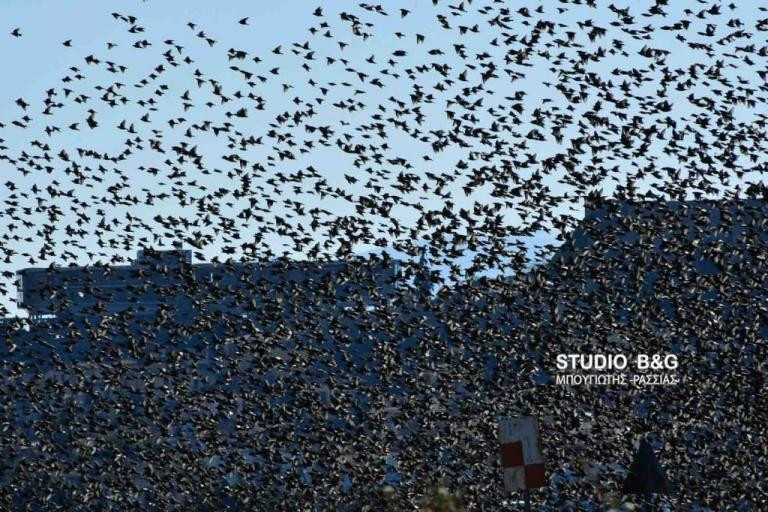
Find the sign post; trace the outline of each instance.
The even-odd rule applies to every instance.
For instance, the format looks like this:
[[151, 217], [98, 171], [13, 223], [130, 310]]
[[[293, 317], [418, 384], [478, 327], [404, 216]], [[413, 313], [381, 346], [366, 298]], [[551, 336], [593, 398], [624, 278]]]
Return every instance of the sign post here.
[[536, 418], [531, 416], [513, 418], [500, 418], [499, 423], [499, 436], [504, 485], [507, 492], [518, 491], [523, 491], [523, 495], [526, 511], [531, 511], [529, 489], [546, 486], [547, 482], [539, 434], [538, 422]]

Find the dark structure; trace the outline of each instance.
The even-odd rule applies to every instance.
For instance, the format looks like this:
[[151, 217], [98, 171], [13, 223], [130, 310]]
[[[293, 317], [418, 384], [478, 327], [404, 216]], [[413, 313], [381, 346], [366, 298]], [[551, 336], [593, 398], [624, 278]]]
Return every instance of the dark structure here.
[[[276, 260], [265, 263], [250, 262], [192, 263], [190, 251], [178, 248], [164, 251], [140, 250], [134, 263], [128, 265], [106, 266], [28, 268], [18, 272], [18, 304], [28, 312], [29, 320], [5, 319], [1, 326], [9, 345], [30, 342], [38, 350], [57, 345], [57, 340], [68, 345], [67, 352], [72, 352], [71, 342], [78, 340], [100, 340], [119, 345], [126, 340], [144, 340], [149, 346], [159, 343], [175, 343], [181, 346], [259, 331], [268, 332], [279, 326], [295, 326], [306, 315], [338, 315], [340, 311], [352, 308], [371, 308], [392, 302], [397, 294], [401, 271], [399, 262], [393, 259], [319, 262]], [[84, 351], [87, 344], [78, 342]]]
[[623, 494], [641, 494], [647, 496], [654, 494], [672, 494], [673, 490], [664, 470], [656, 457], [652, 447], [647, 440], [642, 439], [631, 464], [629, 472], [622, 488]]
[[[19, 305], [27, 310], [33, 320], [62, 315], [117, 314], [130, 311], [139, 316], [155, 315], [162, 307], [172, 308], [180, 321], [203, 310], [247, 313], [248, 308], [237, 300], [248, 287], [263, 285], [267, 296], [288, 293], [298, 287], [305, 291], [311, 289], [313, 284], [332, 282], [334, 297], [345, 299], [355, 294], [361, 294], [364, 301], [370, 301], [369, 287], [339, 277], [353, 270], [348, 262], [319, 263], [315, 262], [275, 261], [265, 265], [251, 263], [191, 264], [191, 251], [176, 249], [164, 251], [139, 251], [135, 263], [121, 266], [70, 267], [60, 268], [29, 268], [19, 272]], [[383, 293], [393, 293], [396, 276], [399, 270], [398, 262], [392, 261], [390, 266], [373, 265], [367, 268], [357, 267]]]

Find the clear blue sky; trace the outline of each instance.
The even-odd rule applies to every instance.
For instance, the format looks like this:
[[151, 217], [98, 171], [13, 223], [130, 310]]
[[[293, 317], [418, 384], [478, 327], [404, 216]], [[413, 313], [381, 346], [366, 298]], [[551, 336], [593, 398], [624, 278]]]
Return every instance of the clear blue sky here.
[[[352, 143], [381, 144], [381, 140], [357, 129], [372, 122], [373, 114], [400, 115], [391, 97], [409, 104], [414, 85], [406, 69], [435, 62], [447, 64], [457, 73], [469, 63], [468, 83], [453, 83], [442, 93], [433, 89], [442, 79], [437, 72], [422, 73], [416, 82], [436, 100], [422, 107], [423, 131], [451, 129], [447, 102], [464, 87], [477, 84], [482, 62], [496, 62], [498, 77], [487, 81], [483, 108], [510, 103], [506, 98], [524, 92], [523, 111], [514, 130], [524, 134], [532, 127], [533, 112], [544, 98], [552, 100], [545, 108], [566, 108], [563, 96], [551, 86], [563, 78], [552, 74], [551, 62], [540, 56], [531, 59], [532, 67], [516, 68], [527, 76], [513, 81], [503, 71], [506, 46], [490, 44], [516, 33], [520, 39], [531, 31], [528, 18], [516, 12], [524, 4], [532, 11], [542, 4], [547, 19], [562, 24], [551, 37], [550, 54], [565, 52], [570, 57], [621, 41], [630, 58], [617, 54], [584, 65], [603, 80], [622, 81], [612, 70], [641, 68], [651, 80], [637, 95], [658, 89], [662, 71], [648, 69], [651, 61], [636, 54], [644, 45], [671, 51], [666, 65], [674, 70], [712, 61], [660, 27], [683, 19], [692, 21], [687, 33], [693, 41], [708, 22], [717, 24], [718, 38], [736, 30], [725, 25], [729, 19], [740, 18], [751, 34], [715, 51], [722, 53], [752, 43], [763, 46], [765, 32], [754, 31], [754, 22], [767, 14], [757, 10], [757, 2], [741, 2], [733, 11], [724, 5], [716, 20], [694, 14], [710, 6], [693, 1], [667, 7], [667, 18], [643, 18], [651, 2], [631, 2], [636, 27], [656, 26], [652, 40], [634, 39], [610, 24], [618, 19], [605, 1], [595, 8], [558, 2], [463, 3], [467, 13], [446, 15], [449, 2], [403, 1], [383, 3], [387, 17], [350, 2], [323, 3], [324, 17], [313, 16], [316, 5], [297, 1], [280, 2], [171, 0], [127, 1], [122, 2], [6, 0], [0, 4], [0, 60], [4, 78], [0, 83], [0, 157], [0, 171], [12, 186], [0, 186], [5, 214], [0, 219], [0, 232], [22, 238], [3, 241], [0, 271], [14, 271], [26, 267], [132, 258], [143, 235], [155, 246], [168, 247], [177, 237], [153, 220], [156, 215], [205, 220], [193, 203], [181, 204], [173, 189], [182, 189], [196, 200], [219, 188], [232, 190], [240, 185], [240, 177], [226, 178], [234, 164], [222, 158], [235, 152], [268, 168], [252, 185], [263, 185], [278, 172], [287, 175], [312, 166], [333, 186], [341, 187], [356, 195], [365, 194], [366, 177], [352, 165], [354, 157], [336, 148], [317, 145], [294, 160], [278, 160], [278, 150], [292, 149], [268, 136], [277, 115], [301, 109], [292, 100], [297, 97], [309, 102], [320, 96], [318, 86], [330, 91], [307, 124], [333, 126], [337, 137], [350, 133]], [[355, 215], [354, 205], [342, 200], [316, 197], [309, 179], [296, 196], [287, 190], [261, 222], [236, 218], [249, 203], [229, 195], [205, 201], [220, 208], [220, 217], [235, 220], [229, 232], [215, 224], [189, 229], [210, 237], [211, 242], [198, 256], [198, 260], [220, 255], [223, 247], [251, 239], [276, 215], [292, 215], [292, 201], [327, 209], [335, 215]], [[427, 145], [389, 126], [383, 164], [366, 163], [374, 169], [406, 170], [386, 160], [403, 158], [412, 163], [414, 174], [453, 172], [460, 161], [470, 164], [466, 174], [483, 164], [472, 160], [472, 153], [488, 147], [450, 147], [435, 156]], [[217, 125], [230, 121], [246, 136], [263, 137], [263, 145], [241, 151], [227, 147], [227, 134], [198, 133], [192, 141], [208, 168], [224, 172], [204, 175], [188, 164], [181, 184], [174, 184], [164, 158], [176, 159], [170, 148], [181, 141], [188, 126], [207, 121]], [[668, 96], [675, 110], [658, 115], [686, 122], [695, 111], [684, 96], [725, 88], [712, 81]], [[467, 180], [458, 180], [449, 190], [455, 210], [494, 202], [490, 187], [481, 187], [468, 198], [460, 188]], [[151, 204], [112, 207], [97, 202], [119, 183], [121, 196], [170, 195]], [[123, 150], [129, 137], [142, 137], [141, 148], [134, 146], [130, 157], [117, 165], [78, 154], [78, 147], [113, 154]], [[759, 82], [754, 66], [738, 66], [739, 59], [717, 55], [729, 63], [722, 72], [736, 84], [738, 77]], [[511, 8], [509, 29], [489, 25], [489, 14], [478, 12], [485, 4]], [[535, 153], [540, 160], [564, 149], [552, 137], [542, 142], [528, 141], [528, 149], [513, 154]], [[51, 173], [20, 163], [22, 155], [44, 155], [36, 141], [49, 146]], [[12, 279], [2, 279], [0, 306], [15, 314]], [[446, 202], [432, 192], [410, 194], [408, 199], [439, 210]], [[199, 86], [193, 73], [197, 69], [204, 80], [215, 79], [232, 102], [220, 105], [209, 83]], [[268, 232], [264, 238], [276, 251], [303, 257], [279, 236]], [[607, 29], [606, 35], [591, 42], [576, 24], [588, 21]], [[368, 38], [357, 37], [339, 15], [343, 10], [358, 17]], [[110, 86], [129, 101], [112, 108], [99, 99]], [[418, 216], [413, 208], [395, 207], [391, 214], [408, 227]], [[570, 115], [577, 119], [598, 100], [597, 90], [585, 89], [587, 100]], [[256, 111], [251, 102], [232, 97], [237, 90], [264, 98], [265, 110]], [[366, 108], [353, 114], [333, 106], [335, 102], [352, 99], [365, 103]], [[52, 87], [63, 106], [43, 115], [46, 91]], [[553, 42], [572, 29], [581, 48], [562, 48]], [[276, 132], [292, 132], [297, 143], [319, 138], [300, 129], [278, 126]], [[161, 86], [167, 87], [153, 110], [139, 104]], [[39, 254], [46, 240], [35, 232], [49, 224], [52, 253]], [[568, 191], [556, 172], [545, 180], [557, 194]], [[658, 165], [678, 166], [655, 145], [648, 150], [660, 158]], [[627, 113], [647, 116], [640, 101], [630, 98]], [[251, 89], [233, 64], [253, 73], [257, 85]], [[225, 117], [241, 105], [250, 108], [247, 119]], [[135, 29], [110, 15], [115, 12], [136, 17]], [[165, 155], [151, 149], [149, 139], [158, 138], [161, 129]], [[386, 222], [371, 217], [374, 232], [386, 237]], [[246, 60], [227, 60], [229, 48], [248, 52]], [[736, 107], [736, 120], [752, 120], [756, 112]], [[453, 44], [464, 43], [469, 59], [463, 62], [453, 50]], [[72, 195], [45, 199], [47, 185]], [[165, 70], [143, 87], [136, 87], [161, 64]], [[507, 148], [522, 141], [515, 134], [501, 133]], [[87, 128], [88, 109], [96, 110], [97, 129]], [[459, 35], [457, 27], [478, 24], [479, 32]], [[36, 186], [44, 192], [24, 198], [12, 196]], [[33, 118], [25, 129], [11, 124], [25, 114]], [[505, 223], [520, 223], [516, 212], [504, 209]], [[387, 63], [396, 49], [408, 51], [391, 67]], [[181, 97], [187, 90], [195, 107], [185, 111]], [[489, 126], [493, 118], [479, 111], [477, 125]], [[643, 160], [610, 162], [631, 168], [644, 165]], [[445, 13], [452, 30], [442, 29], [436, 14]], [[117, 223], [111, 232], [99, 234], [99, 223]], [[135, 126], [136, 135], [117, 128], [122, 121]], [[325, 21], [330, 25], [313, 35], [307, 30]], [[162, 54], [170, 50], [179, 66], [171, 66]], [[348, 185], [343, 174], [362, 176], [356, 184]], [[67, 233], [67, 225], [85, 230], [85, 236]], [[212, 47], [196, 34], [201, 31], [217, 42]], [[410, 111], [401, 117], [415, 127], [415, 115]], [[180, 117], [186, 120], [172, 129], [167, 121]], [[135, 219], [131, 231], [124, 230], [128, 214]], [[287, 218], [289, 223], [309, 223], [306, 217]], [[25, 112], [15, 103], [19, 97], [30, 105]], [[149, 40], [148, 48], [134, 48], [135, 41]], [[308, 41], [311, 50], [290, 50]], [[86, 64], [89, 54], [100, 60], [100, 64]], [[140, 168], [160, 168], [156, 177]], [[606, 181], [601, 187], [609, 192], [616, 182]], [[60, 131], [47, 136], [44, 129], [56, 126]], [[89, 97], [82, 104], [72, 101], [81, 94]], [[534, 169], [520, 169], [521, 177], [527, 178]], [[384, 67], [401, 76], [380, 75]], [[361, 243], [355, 250], [365, 252], [372, 247]], [[380, 76], [382, 89], [369, 83]], [[411, 11], [404, 19], [399, 14], [400, 7]], [[127, 69], [110, 71], [110, 62]], [[424, 43], [416, 44], [416, 33], [424, 35]], [[56, 157], [65, 150], [70, 161]], [[284, 56], [271, 52], [280, 45]], [[18, 26], [21, 38], [10, 34]], [[79, 132], [67, 128], [79, 122]], [[248, 26], [237, 24], [247, 15]], [[573, 203], [575, 216], [582, 205]], [[338, 40], [349, 45], [340, 51]], [[356, 72], [368, 74], [363, 82]], [[81, 171], [72, 173], [73, 161]], [[322, 37], [330, 29], [333, 38]]]

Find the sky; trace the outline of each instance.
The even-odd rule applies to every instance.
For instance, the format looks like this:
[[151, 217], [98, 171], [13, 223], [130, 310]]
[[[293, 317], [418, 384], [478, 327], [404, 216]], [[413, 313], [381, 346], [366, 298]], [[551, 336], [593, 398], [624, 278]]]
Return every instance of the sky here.
[[[0, 4], [0, 64], [6, 72], [0, 84], [0, 157], [0, 171], [6, 176], [0, 198], [17, 209], [0, 217], [0, 233], [21, 237], [4, 241], [0, 272], [14, 272], [24, 267], [130, 261], [142, 244], [169, 248], [180, 235], [157, 219], [204, 243], [194, 254], [197, 262], [220, 257], [228, 245], [239, 258], [238, 242], [262, 235], [263, 244], [294, 258], [306, 257], [306, 249], [263, 227], [277, 216], [294, 225], [307, 223], [306, 209], [324, 208], [333, 216], [355, 216], [353, 202], [313, 194], [310, 179], [303, 190], [288, 190], [272, 205], [264, 205], [261, 196], [252, 194], [265, 220], [237, 217], [249, 207], [249, 197], [209, 196], [216, 189], [232, 190], [242, 185], [241, 176], [226, 177], [235, 164], [221, 157], [237, 153], [263, 165], [265, 171], [252, 173], [255, 185], [311, 167], [330, 183], [356, 196], [366, 195], [365, 178], [350, 184], [343, 175], [361, 175], [351, 154], [318, 144], [291, 160], [275, 158], [288, 147], [278, 139], [281, 132], [299, 132], [296, 142], [319, 139], [303, 129], [275, 125], [275, 116], [312, 106], [316, 113], [305, 124], [341, 127], [353, 144], [377, 144], [382, 141], [363, 130], [375, 112], [399, 116], [414, 127], [418, 116], [407, 108], [416, 83], [428, 93], [443, 80], [436, 72], [421, 73], [416, 81], [407, 79], [407, 69], [439, 61], [457, 70], [467, 65], [453, 52], [453, 44], [465, 44], [472, 63], [483, 64], [478, 55], [487, 52], [491, 61], [503, 64], [506, 47], [488, 44], [511, 33], [530, 33], [525, 16], [514, 13], [509, 31], [490, 26], [478, 3], [464, 2], [465, 14], [448, 14], [450, 24], [480, 27], [477, 33], [442, 29], [437, 17], [451, 2], [394, 1], [383, 4], [387, 17], [352, 2], [323, 3], [323, 18], [313, 14], [317, 5], [296, 1], [70, 1], [6, 0]], [[623, 78], [615, 70], [640, 68], [649, 73], [648, 91], [658, 87], [659, 71], [635, 55], [645, 44], [671, 51], [666, 66], [683, 69], [702, 62], [702, 55], [675, 38], [673, 31], [656, 30], [652, 41], [630, 40], [611, 25], [617, 18], [604, 1], [598, 8], [571, 4], [533, 1], [524, 3], [532, 10], [543, 5], [551, 20], [566, 27], [587, 21], [608, 28], [608, 34], [594, 42], [577, 33], [584, 50], [622, 40], [631, 59], [618, 55], [585, 65], [597, 76], [620, 83]], [[485, 84], [484, 108], [518, 95], [525, 111], [516, 125], [521, 134], [532, 128], [532, 110], [550, 98], [547, 108], [565, 108], [565, 101], [552, 85], [560, 80], [547, 60], [539, 57], [516, 79], [500, 71]], [[370, 168], [426, 175], [453, 172], [459, 164], [469, 164], [467, 174], [480, 167], [472, 154], [489, 148], [449, 146], [439, 153], [402, 131], [387, 129], [385, 162]], [[165, 158], [175, 158], [170, 150], [164, 156], [148, 147], [153, 138], [167, 149], [184, 140], [185, 128], [208, 121], [215, 125], [232, 121], [245, 137], [263, 138], [263, 144], [239, 152], [224, 135], [197, 133], [193, 142], [211, 173], [205, 175], [190, 165], [181, 166], [186, 175], [171, 179]], [[422, 109], [422, 131], [450, 129], [446, 110], [461, 110], [445, 102], [468, 84], [454, 83]], [[504, 135], [508, 159], [525, 158], [526, 152], [542, 159], [564, 149], [551, 137], [519, 149], [520, 137], [511, 132]], [[483, 186], [466, 195], [461, 188], [468, 180], [458, 180], [446, 190], [453, 210], [494, 203], [490, 185]], [[132, 145], [132, 154], [118, 165], [77, 153], [79, 147], [116, 155], [132, 135], [117, 126], [133, 124], [142, 141]], [[709, 91], [700, 85], [670, 97], [674, 111], [660, 115], [684, 120], [697, 110], [683, 97]], [[16, 314], [13, 279], [6, 273], [0, 291], [0, 313]], [[18, 163], [23, 155], [44, 155], [41, 144], [54, 156], [65, 150], [69, 160], [38, 161], [51, 172]], [[441, 210], [447, 200], [426, 190], [408, 197], [427, 209]], [[752, 21], [765, 16], [747, 1], [733, 9], [733, 17]], [[231, 101], [210, 106], [212, 85], [195, 80], [199, 78], [219, 82]], [[415, 223], [419, 212], [400, 204], [390, 212], [405, 226]], [[374, 233], [395, 244], [385, 219], [366, 216]], [[143, 198], [143, 205], [100, 203], [111, 188], [124, 198]], [[41, 194], [13, 197], [20, 192], [49, 187], [70, 194], [40, 201]], [[565, 194], [569, 189], [555, 172], [545, 178], [552, 194]], [[52, 87], [61, 106], [48, 115], [42, 113], [46, 92]], [[339, 12], [359, 17], [367, 38], [354, 34]], [[252, 102], [231, 97], [237, 90], [263, 98], [265, 110], [255, 110]], [[727, 66], [723, 74], [733, 79], [754, 74], [752, 67]], [[111, 88], [127, 102], [112, 108], [98, 98]], [[682, 17], [703, 24], [677, 6], [657, 26]], [[600, 98], [586, 90], [587, 100], [570, 114], [577, 118]], [[367, 108], [352, 112], [332, 106], [336, 101], [363, 102]], [[503, 209], [504, 223], [517, 226], [524, 221], [514, 209]], [[651, 3], [632, 4], [638, 27], [651, 23], [640, 15]], [[558, 211], [580, 217], [584, 206], [577, 201]], [[680, 166], [653, 145], [659, 165]], [[643, 165], [643, 158], [605, 163], [631, 168]], [[734, 108], [735, 119], [752, 120], [753, 110]], [[248, 106], [248, 118], [226, 117], [239, 106]], [[227, 59], [230, 48], [248, 52], [245, 60]], [[353, 248], [360, 254], [380, 250], [363, 241]], [[629, 114], [643, 115], [641, 102], [630, 101]], [[392, 67], [386, 63], [399, 48], [407, 52]], [[321, 85], [330, 90], [321, 105], [314, 102]], [[554, 233], [539, 233], [537, 243], [553, 243]], [[33, 119], [23, 128], [12, 124], [26, 113]], [[479, 111], [477, 125], [490, 125], [492, 117]], [[249, 87], [243, 73], [230, 66], [250, 71], [255, 85]], [[184, 227], [182, 218], [202, 220], [198, 227]], [[470, 71], [468, 85], [476, 82], [482, 66]], [[180, 66], [171, 66], [163, 54], [169, 50]], [[193, 108], [184, 109], [182, 96], [187, 90]], [[90, 108], [99, 126], [86, 127]], [[608, 193], [618, 182], [607, 180], [600, 187]], [[329, 25], [313, 34], [308, 30], [324, 21]], [[738, 45], [759, 41], [760, 31]], [[370, 84], [374, 75], [382, 78], [382, 88]], [[154, 110], [138, 102], [155, 98]], [[112, 15], [136, 16], [135, 24]], [[207, 218], [200, 205], [215, 208]], [[535, 170], [520, 168], [524, 180]], [[152, 44], [143, 48], [133, 46], [144, 39]], [[48, 136], [44, 129], [55, 126], [60, 130]], [[175, 129], [167, 121], [184, 118]], [[331, 237], [327, 232], [307, 244]], [[400, 76], [380, 75], [387, 68]], [[30, 106], [22, 111], [17, 98]], [[398, 9], [411, 11], [403, 19]], [[719, 27], [730, 17], [724, 12]], [[18, 27], [22, 37], [10, 35]], [[85, 62], [92, 55], [99, 64]], [[692, 10], [707, 8], [699, 2]], [[78, 122], [77, 132], [67, 127]]]

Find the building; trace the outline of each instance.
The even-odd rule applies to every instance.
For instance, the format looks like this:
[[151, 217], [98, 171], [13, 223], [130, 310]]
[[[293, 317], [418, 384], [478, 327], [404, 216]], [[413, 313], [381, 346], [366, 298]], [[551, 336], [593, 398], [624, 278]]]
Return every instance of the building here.
[[101, 314], [117, 314], [130, 310], [137, 316], [153, 316], [163, 307], [172, 309], [183, 316], [190, 314], [202, 305], [210, 306], [210, 310], [247, 311], [246, 303], [255, 297], [246, 297], [244, 302], [236, 300], [243, 292], [261, 287], [265, 296], [275, 296], [279, 293], [287, 294], [298, 289], [306, 292], [331, 279], [334, 283], [333, 293], [336, 298], [345, 299], [356, 293], [361, 294], [364, 301], [371, 301], [368, 283], [361, 281], [372, 280], [373, 288], [384, 294], [393, 293], [400, 264], [392, 259], [390, 266], [335, 261], [326, 263], [278, 260], [266, 264], [250, 263], [191, 263], [191, 251], [177, 249], [164, 251], [139, 251], [135, 262], [129, 265], [109, 266], [29, 268], [18, 272], [18, 303], [34, 319], [42, 319], [58, 316]]
[[9, 319], [1, 326], [7, 340], [45, 346], [82, 340], [101, 339], [120, 344], [123, 340], [143, 340], [147, 343], [190, 343], [242, 334], [254, 330], [269, 331], [281, 325], [293, 325], [309, 315], [336, 315], [345, 308], [371, 308], [392, 303], [399, 292], [400, 262], [392, 259], [316, 262], [279, 259], [264, 263], [252, 262], [192, 263], [190, 251], [178, 248], [171, 250], [144, 250], [138, 252], [136, 260], [129, 265], [28, 268], [17, 272], [18, 305], [29, 313], [28, 325], [21, 330], [20, 322]]

